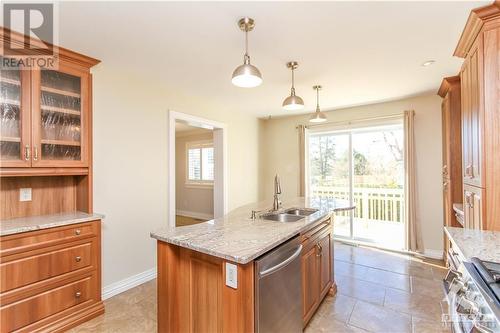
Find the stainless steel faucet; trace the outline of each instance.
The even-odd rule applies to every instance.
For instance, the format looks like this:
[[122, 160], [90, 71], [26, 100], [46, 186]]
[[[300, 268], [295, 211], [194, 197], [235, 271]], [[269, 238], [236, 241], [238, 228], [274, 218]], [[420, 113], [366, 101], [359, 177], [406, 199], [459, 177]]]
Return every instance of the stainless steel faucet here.
[[279, 197], [279, 196], [282, 192], [281, 188], [280, 179], [278, 174], [275, 175], [274, 184], [274, 193], [273, 210], [276, 211], [280, 209], [282, 203]]

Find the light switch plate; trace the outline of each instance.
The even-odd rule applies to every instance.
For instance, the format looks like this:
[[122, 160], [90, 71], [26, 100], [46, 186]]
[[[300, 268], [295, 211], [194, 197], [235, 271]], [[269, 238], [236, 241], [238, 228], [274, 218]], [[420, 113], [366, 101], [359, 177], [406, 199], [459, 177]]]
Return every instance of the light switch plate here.
[[237, 289], [237, 266], [233, 264], [230, 263], [226, 263], [226, 285], [234, 289]]
[[32, 188], [20, 188], [19, 200], [22, 202], [27, 201], [31, 201], [32, 199]]

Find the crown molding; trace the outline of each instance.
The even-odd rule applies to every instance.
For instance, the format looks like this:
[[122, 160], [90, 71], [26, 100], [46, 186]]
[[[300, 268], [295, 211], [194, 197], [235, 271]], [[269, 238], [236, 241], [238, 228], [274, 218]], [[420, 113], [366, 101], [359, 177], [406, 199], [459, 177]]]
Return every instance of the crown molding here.
[[444, 98], [453, 85], [459, 84], [460, 82], [460, 76], [456, 75], [458, 76], [455, 76], [443, 78], [442, 82], [439, 89], [437, 93], [440, 97]]
[[495, 0], [492, 4], [472, 10], [468, 18], [467, 22], [454, 52], [454, 55], [458, 57], [465, 58], [486, 21], [500, 17], [500, 0]]
[[[90, 68], [100, 63], [100, 60], [75, 52], [49, 43], [45, 43], [4, 27], [0, 26], [0, 43], [2, 43], [2, 55], [3, 53], [3, 46], [6, 41], [12, 45], [16, 45], [21, 48], [24, 47], [33, 46], [46, 49], [47, 45], [53, 46], [56, 51], [57, 55], [61, 60], [88, 68]], [[51, 55], [47, 52], [43, 52], [43, 50], [36, 50], [28, 51], [27, 49], [23, 49], [18, 55]]]

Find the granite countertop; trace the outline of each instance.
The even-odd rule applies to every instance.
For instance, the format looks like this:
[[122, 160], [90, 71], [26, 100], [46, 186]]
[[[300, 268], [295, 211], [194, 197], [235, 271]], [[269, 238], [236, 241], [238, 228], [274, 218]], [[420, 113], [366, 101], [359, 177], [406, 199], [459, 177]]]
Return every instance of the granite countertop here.
[[329, 198], [301, 198], [285, 201], [282, 208], [317, 208], [319, 211], [296, 222], [284, 223], [260, 219], [252, 220], [250, 216], [252, 210], [270, 209], [273, 203], [268, 201], [241, 207], [220, 218], [194, 225], [179, 227], [168, 227], [160, 229], [151, 233], [151, 237], [169, 243], [242, 264], [249, 262], [305, 230], [332, 212], [353, 209], [348, 201]]
[[460, 255], [469, 260], [473, 257], [478, 257], [479, 259], [487, 261], [500, 262], [500, 232], [468, 229], [464, 228], [445, 227], [445, 231], [449, 238], [455, 245]]
[[4, 236], [14, 234], [56, 227], [73, 224], [81, 223], [104, 218], [104, 215], [98, 214], [92, 214], [76, 211], [75, 212], [35, 216], [17, 218], [13, 219], [1, 220], [0, 225], [0, 236]]

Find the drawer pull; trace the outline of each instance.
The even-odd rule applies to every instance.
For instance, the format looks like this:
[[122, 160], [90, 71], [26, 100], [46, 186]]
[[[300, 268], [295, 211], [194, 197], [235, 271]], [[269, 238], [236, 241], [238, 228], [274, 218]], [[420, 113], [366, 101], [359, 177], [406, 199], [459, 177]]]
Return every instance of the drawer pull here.
[[80, 229], [76, 229], [75, 231], [75, 235], [80, 235], [81, 234], [81, 230]]
[[75, 259], [76, 262], [80, 262], [82, 258], [80, 257], [82, 256], [76, 256]]
[[75, 294], [75, 298], [80, 298], [82, 294], [81, 292], [76, 292]]

